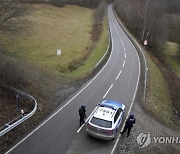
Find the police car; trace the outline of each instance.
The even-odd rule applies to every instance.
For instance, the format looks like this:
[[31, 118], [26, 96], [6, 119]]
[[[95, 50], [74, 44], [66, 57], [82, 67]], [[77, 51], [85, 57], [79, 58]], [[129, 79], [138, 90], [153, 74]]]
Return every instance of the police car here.
[[118, 128], [119, 128], [123, 118], [125, 109], [125, 105], [121, 103], [115, 101], [109, 100], [105, 100], [97, 106], [95, 111], [93, 112], [88, 121], [86, 124], [87, 135], [88, 134], [96, 138], [102, 139], [105, 140], [112, 140], [115, 138]]

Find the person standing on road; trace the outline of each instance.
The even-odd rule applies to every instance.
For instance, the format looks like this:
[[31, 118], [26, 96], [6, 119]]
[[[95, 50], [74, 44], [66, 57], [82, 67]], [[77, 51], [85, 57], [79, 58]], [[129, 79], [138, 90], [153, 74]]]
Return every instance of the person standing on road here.
[[79, 109], [80, 122], [80, 126], [82, 126], [85, 122], [85, 120], [84, 120], [86, 117], [86, 106], [82, 105]]
[[121, 133], [122, 136], [126, 131], [127, 130], [128, 130], [127, 135], [127, 137], [129, 137], [131, 129], [135, 123], [135, 118], [133, 114], [132, 113], [126, 121], [125, 126], [122, 132]]

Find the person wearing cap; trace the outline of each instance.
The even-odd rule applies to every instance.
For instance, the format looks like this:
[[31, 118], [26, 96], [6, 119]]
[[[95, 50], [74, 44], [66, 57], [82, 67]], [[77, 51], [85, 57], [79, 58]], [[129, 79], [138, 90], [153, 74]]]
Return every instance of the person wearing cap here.
[[122, 136], [126, 131], [127, 130], [128, 130], [127, 135], [127, 137], [129, 137], [131, 129], [135, 123], [135, 118], [133, 114], [132, 113], [126, 121], [125, 126], [122, 132], [121, 133]]
[[85, 122], [85, 120], [84, 120], [86, 117], [86, 106], [84, 105], [82, 105], [79, 109], [80, 122], [80, 126], [82, 126]]

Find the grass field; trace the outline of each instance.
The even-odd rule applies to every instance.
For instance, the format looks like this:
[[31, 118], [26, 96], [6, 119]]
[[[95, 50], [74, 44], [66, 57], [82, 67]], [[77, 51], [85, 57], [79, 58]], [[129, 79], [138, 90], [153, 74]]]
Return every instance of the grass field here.
[[168, 124], [172, 123], [170, 122], [172, 117], [173, 112], [172, 111], [172, 106], [169, 93], [168, 86], [163, 77], [160, 70], [155, 63], [151, 60], [149, 56], [148, 55], [146, 56], [148, 63], [149, 72], [148, 87], [147, 96], [145, 105], [146, 109], [154, 115], [159, 119], [167, 124]]
[[166, 42], [165, 52], [166, 54], [166, 59], [165, 59], [166, 61], [176, 73], [176, 74], [180, 79], [180, 62], [177, 57], [177, 53], [178, 47], [176, 43], [170, 42]]
[[[86, 75], [91, 70], [101, 57], [106, 50], [107, 44], [107, 33], [106, 29], [101, 37], [101, 42], [94, 51], [90, 55], [87, 61], [84, 61], [82, 66], [76, 71], [70, 71], [68, 67], [70, 63], [73, 63], [73, 61], [81, 61], [86, 54], [87, 56], [89, 51], [88, 48], [92, 43], [91, 38], [92, 24], [92, 18], [93, 10], [81, 7], [68, 5], [62, 8], [49, 5], [42, 4], [38, 5], [32, 5], [33, 11], [28, 15], [26, 17], [32, 25], [29, 27], [28, 31], [25, 31], [22, 33], [14, 36], [12, 35], [13, 42], [11, 42], [11, 45], [5, 44], [10, 55], [19, 59], [25, 61], [29, 62], [44, 68], [49, 69], [54, 72], [54, 73], [64, 77], [81, 77]], [[62, 53], [60, 57], [56, 55], [57, 49], [61, 49]], [[104, 28], [107, 28], [105, 20], [104, 24]]]

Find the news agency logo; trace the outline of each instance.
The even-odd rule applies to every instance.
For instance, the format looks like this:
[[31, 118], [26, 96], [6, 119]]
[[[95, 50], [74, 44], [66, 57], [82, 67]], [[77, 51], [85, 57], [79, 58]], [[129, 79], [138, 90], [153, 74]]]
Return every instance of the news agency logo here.
[[140, 148], [143, 148], [147, 146], [151, 143], [151, 139], [150, 134], [149, 132], [145, 133], [140, 133], [137, 137], [137, 142], [140, 146]]
[[164, 144], [162, 143], [171, 144], [180, 144], [180, 137], [162, 137], [164, 136], [159, 137], [155, 137], [151, 138], [150, 133], [148, 132], [144, 133], [140, 133], [137, 137], [137, 143], [139, 144], [140, 148], [143, 148], [147, 146], [151, 143], [154, 142], [152, 143], [157, 143]]

